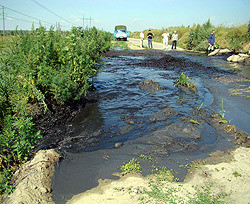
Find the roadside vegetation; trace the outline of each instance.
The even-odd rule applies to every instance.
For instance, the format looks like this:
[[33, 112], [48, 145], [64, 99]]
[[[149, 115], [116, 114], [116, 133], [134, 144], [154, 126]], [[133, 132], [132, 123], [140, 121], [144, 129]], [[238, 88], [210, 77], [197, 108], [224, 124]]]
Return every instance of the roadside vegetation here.
[[[250, 23], [231, 27], [226, 27], [222, 25], [218, 26], [213, 26], [209, 20], [202, 25], [193, 25], [191, 28], [190, 26], [184, 27], [186, 26], [173, 27], [158, 29], [150, 29], [154, 35], [154, 42], [162, 42], [162, 35], [165, 31], [167, 29], [170, 34], [170, 38], [174, 31], [176, 30], [179, 38], [178, 42], [178, 46], [190, 50], [199, 51], [203, 51], [207, 50], [208, 46], [208, 37], [212, 30], [215, 30], [216, 42], [215, 48], [226, 48], [231, 49], [236, 52], [242, 52], [247, 53], [250, 49]], [[140, 31], [131, 33], [131, 37], [135, 38], [139, 38]], [[147, 34], [148, 30], [144, 30], [145, 38]], [[171, 44], [171, 40], [169, 40], [169, 44]]]
[[[169, 170], [165, 167], [160, 168], [153, 165], [151, 156], [148, 156], [141, 154], [140, 157], [141, 160], [148, 160], [149, 164], [151, 164], [153, 169], [155, 173], [148, 177], [149, 182], [147, 188], [139, 186], [135, 188], [129, 188], [127, 189], [121, 188], [114, 189], [118, 191], [121, 190], [128, 190], [129, 194], [134, 193], [138, 194], [138, 200], [142, 203], [173, 203], [171, 204], [180, 203], [191, 203], [195, 204], [202, 203], [209, 203], [213, 204], [216, 203], [221, 204], [226, 203], [222, 200], [228, 196], [227, 194], [222, 192], [216, 193], [212, 191], [212, 184], [205, 184], [201, 186], [192, 186], [193, 193], [191, 193], [185, 188], [183, 184], [173, 185], [178, 179], [174, 177], [174, 171], [171, 169]], [[120, 168], [122, 176], [133, 172], [142, 173], [143, 169], [141, 168], [140, 163], [137, 159], [134, 158], [123, 164]], [[183, 167], [188, 168], [194, 168], [191, 163], [186, 165], [183, 165]], [[243, 176], [236, 171], [234, 174], [235, 177], [239, 177]]]
[[14, 36], [8, 37], [8, 44], [1, 43], [2, 46], [0, 64], [0, 168], [1, 172], [0, 183], [0, 192], [10, 193], [13, 189], [10, 180], [12, 174], [21, 164], [30, 158], [32, 150], [41, 136], [40, 131], [34, 128], [33, 117], [39, 115], [44, 114], [49, 111], [53, 111], [53, 107], [71, 104], [84, 98], [87, 93], [90, 86], [90, 82], [100, 69], [102, 65], [101, 58], [101, 54], [110, 48], [111, 37], [110, 33], [100, 31], [95, 28], [84, 30], [80, 27], [73, 27], [71, 31], [64, 33], [59, 30], [47, 29], [41, 26], [37, 29], [24, 33], [15, 33]]
[[126, 42], [122, 41], [116, 41], [112, 42], [111, 48], [112, 47], [113, 48], [117, 48], [118, 47], [124, 49], [124, 50], [128, 50], [129, 48], [128, 44]]

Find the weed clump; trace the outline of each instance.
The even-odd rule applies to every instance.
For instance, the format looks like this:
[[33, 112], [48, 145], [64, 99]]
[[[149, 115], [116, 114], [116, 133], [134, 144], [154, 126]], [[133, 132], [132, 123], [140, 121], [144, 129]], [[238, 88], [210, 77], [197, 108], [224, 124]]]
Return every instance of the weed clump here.
[[184, 88], [188, 88], [188, 90], [190, 90], [194, 92], [198, 91], [197, 90], [197, 88], [193, 82], [191, 82], [191, 80], [188, 75], [187, 75], [182, 72], [178, 79], [177, 79], [175, 83], [174, 81], [175, 86], [183, 90], [184, 91], [188, 91]]
[[128, 162], [129, 163], [123, 163], [125, 164], [121, 166], [120, 169], [122, 171], [121, 174], [124, 175], [125, 175], [131, 172], [140, 172], [141, 170], [140, 162], [136, 161], [138, 160], [136, 159], [133, 158], [133, 159]]

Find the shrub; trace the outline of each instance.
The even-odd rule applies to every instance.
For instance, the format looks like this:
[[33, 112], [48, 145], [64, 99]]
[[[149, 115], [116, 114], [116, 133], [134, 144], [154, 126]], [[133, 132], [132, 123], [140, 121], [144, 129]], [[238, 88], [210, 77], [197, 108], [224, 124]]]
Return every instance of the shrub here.
[[55, 105], [67, 103], [71, 103], [83, 97], [87, 93], [89, 86], [89, 79], [93, 78], [101, 68], [101, 53], [106, 51], [110, 46], [110, 34], [93, 28], [83, 31], [82, 28], [73, 27], [71, 31], [63, 33], [59, 30], [54, 31], [52, 28], [46, 32], [46, 28], [42, 26], [27, 33], [16, 33], [11, 42], [9, 49], [2, 50], [0, 62], [0, 163], [1, 173], [0, 190], [8, 193], [13, 189], [9, 180], [16, 167], [28, 159], [33, 148], [37, 141], [41, 136], [39, 131], [35, 129], [32, 120], [32, 116], [47, 111], [47, 107], [51, 107], [54, 102]]
[[[228, 40], [232, 49], [236, 51], [240, 51], [245, 43], [248, 43], [250, 41], [249, 38], [249, 25], [245, 25], [247, 24], [236, 27], [232, 27], [229, 31], [227, 37]], [[248, 51], [247, 49], [246, 51]]]

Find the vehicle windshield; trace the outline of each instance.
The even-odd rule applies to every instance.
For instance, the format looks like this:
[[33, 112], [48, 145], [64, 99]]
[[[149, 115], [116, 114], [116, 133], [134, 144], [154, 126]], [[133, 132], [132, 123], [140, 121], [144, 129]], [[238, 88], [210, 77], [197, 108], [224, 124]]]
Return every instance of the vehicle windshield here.
[[123, 29], [119, 29], [118, 32], [125, 32], [125, 30]]

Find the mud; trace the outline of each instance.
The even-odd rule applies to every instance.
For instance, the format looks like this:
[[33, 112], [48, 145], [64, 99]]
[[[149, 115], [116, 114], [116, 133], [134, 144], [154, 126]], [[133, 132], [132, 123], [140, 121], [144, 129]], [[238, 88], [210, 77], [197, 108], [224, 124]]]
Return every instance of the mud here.
[[[180, 163], [184, 165], [196, 159], [205, 158], [212, 152], [218, 150], [224, 151], [235, 145], [235, 138], [241, 131], [236, 128], [235, 133], [230, 134], [225, 131], [225, 126], [215, 119], [212, 113], [221, 111], [221, 97], [224, 97], [227, 120], [231, 117], [236, 121], [241, 115], [229, 113], [227, 103], [234, 107], [230, 97], [227, 93], [227, 86], [219, 82], [220, 77], [238, 77], [235, 71], [214, 66], [201, 62], [198, 58], [173, 56], [177, 53], [168, 53], [156, 50], [128, 51], [113, 50], [107, 53], [104, 58], [106, 66], [97, 78], [95, 85], [96, 89], [95, 102], [89, 106], [89, 114], [78, 116], [72, 123], [72, 134], [66, 137], [70, 139], [64, 139], [60, 150], [71, 160], [61, 162], [61, 166], [56, 171], [53, 187], [54, 198], [57, 203], [64, 203], [75, 194], [96, 187], [98, 178], [116, 178], [111, 173], [118, 171], [120, 165], [132, 158], [138, 158], [143, 166], [143, 174], [146, 175], [155, 171], [152, 166], [172, 168], [178, 172], [175, 176], [183, 181], [187, 171], [179, 167]], [[189, 75], [198, 88], [196, 92], [184, 90], [174, 86], [174, 83], [182, 71]], [[139, 158], [141, 154], [151, 156], [153, 161], [150, 165]], [[244, 106], [238, 107], [234, 111], [243, 111], [250, 103], [246, 101]], [[246, 122], [241, 124], [240, 129], [249, 131]], [[242, 141], [246, 141], [247, 133], [242, 132], [244, 136]], [[244, 117], [249, 117], [247, 111]], [[196, 124], [190, 121], [198, 121]], [[88, 141], [83, 139], [88, 137]]]
[[[106, 66], [98, 77], [91, 91], [85, 99], [77, 104], [70, 105], [65, 108], [51, 107], [51, 112], [44, 117], [35, 118], [36, 126], [41, 129], [44, 137], [35, 150], [53, 148], [65, 158], [56, 169], [56, 173], [53, 180], [52, 189], [53, 198], [56, 203], [64, 203], [76, 194], [96, 186], [98, 178], [116, 178], [111, 174], [118, 170], [119, 166], [133, 157], [138, 158], [142, 154], [152, 156], [155, 166], [166, 166], [179, 172], [177, 176], [183, 181], [187, 172], [179, 167], [180, 163], [184, 165], [194, 160], [206, 158], [212, 152], [218, 150], [224, 151], [228, 148], [233, 147], [235, 143], [249, 147], [249, 126], [247, 122], [249, 118], [249, 102], [247, 98], [249, 92], [245, 91], [233, 98], [227, 92], [228, 88], [234, 88], [244, 85], [246, 89], [250, 82], [240, 76], [233, 70], [223, 69], [213, 66], [207, 66], [197, 61], [171, 55], [158, 50], [124, 51], [118, 51], [112, 50], [105, 54], [104, 59]], [[173, 84], [182, 72], [189, 75], [197, 86], [197, 92], [180, 89]], [[222, 96], [225, 102], [226, 120], [234, 122], [226, 124], [220, 123], [222, 119], [218, 113], [221, 109], [221, 102]], [[144, 161], [141, 160], [145, 175], [155, 170]], [[241, 106], [234, 105], [241, 101]], [[197, 121], [195, 124], [189, 121]], [[228, 84], [224, 83], [228, 79]]]
[[[82, 143], [80, 149], [85, 149], [90, 143], [97, 143], [96, 137], [99, 137], [103, 132], [102, 130], [92, 133], [89, 132], [80, 136], [74, 137], [67, 137], [73, 132], [71, 121], [80, 114], [83, 116], [89, 114], [89, 110], [98, 99], [98, 91], [97, 93], [93, 87], [89, 94], [85, 99], [80, 101], [75, 104], [67, 105], [63, 107], [51, 107], [49, 113], [45, 115], [41, 115], [34, 119], [37, 129], [41, 130], [41, 133], [44, 137], [38, 146], [36, 150], [52, 148], [61, 149], [67, 146], [68, 141], [78, 142]], [[165, 70], [174, 70], [179, 73], [184, 71], [191, 77], [197, 76], [207, 78], [214, 78], [223, 76], [225, 78], [231, 77], [231, 74], [235, 72], [231, 70], [219, 70], [214, 67], [206, 67], [198, 63], [183, 58], [167, 55], [163, 52], [156, 50], [143, 50], [139, 51], [127, 50], [117, 51], [111, 50], [103, 56], [107, 58], [118, 58], [121, 56], [143, 57], [147, 56], [150, 58], [139, 62], [134, 59], [134, 63], [129, 65], [132, 67], [135, 66], [153, 67], [157, 69], [162, 68]], [[140, 82], [139, 85], [141, 89], [149, 91], [151, 93], [161, 89], [166, 89], [165, 87], [161, 87], [158, 83], [149, 79]], [[165, 115], [161, 113], [157, 113], [151, 116], [151, 121], [159, 121], [167, 119]], [[108, 99], [113, 99], [117, 97], [119, 93], [110, 93], [105, 96]], [[120, 127], [121, 135], [127, 132], [128, 127]], [[190, 90], [184, 87], [178, 87], [186, 93], [190, 93]], [[131, 119], [126, 121], [128, 123], [134, 123]], [[109, 70], [114, 74], [116, 70]], [[135, 86], [138, 84], [132, 84], [129, 86]], [[68, 148], [73, 148], [71, 144]], [[171, 76], [169, 76], [170, 80]]]

